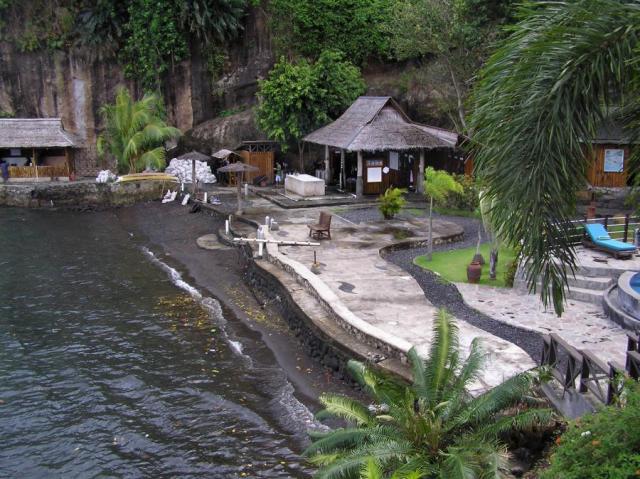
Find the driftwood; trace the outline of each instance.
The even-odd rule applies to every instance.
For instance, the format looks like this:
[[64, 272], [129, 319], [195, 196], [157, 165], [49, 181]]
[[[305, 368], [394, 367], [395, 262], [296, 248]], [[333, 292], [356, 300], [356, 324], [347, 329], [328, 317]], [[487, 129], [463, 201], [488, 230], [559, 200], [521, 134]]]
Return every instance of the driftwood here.
[[284, 246], [320, 246], [320, 243], [311, 242], [305, 241], [293, 241], [279, 240], [267, 239], [245, 238], [233, 238], [233, 242], [248, 242], [265, 243], [276, 244]]

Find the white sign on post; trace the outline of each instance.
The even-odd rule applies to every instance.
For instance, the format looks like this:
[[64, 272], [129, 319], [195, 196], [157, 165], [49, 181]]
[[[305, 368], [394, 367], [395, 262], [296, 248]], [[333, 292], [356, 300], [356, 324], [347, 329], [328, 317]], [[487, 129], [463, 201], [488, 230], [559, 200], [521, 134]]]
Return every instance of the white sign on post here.
[[604, 172], [610, 172], [619, 173], [623, 172], [624, 168], [624, 149], [605, 149], [604, 156]]

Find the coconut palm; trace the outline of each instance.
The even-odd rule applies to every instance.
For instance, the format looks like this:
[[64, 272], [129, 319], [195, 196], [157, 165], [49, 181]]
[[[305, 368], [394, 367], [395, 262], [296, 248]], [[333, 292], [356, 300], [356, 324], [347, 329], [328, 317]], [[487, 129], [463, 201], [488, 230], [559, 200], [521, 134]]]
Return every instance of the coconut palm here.
[[97, 148], [100, 158], [104, 157], [106, 151], [115, 158], [120, 170], [135, 173], [147, 168], [162, 169], [165, 165], [165, 149], [163, 145], [166, 140], [180, 137], [181, 133], [178, 129], [167, 125], [162, 117], [162, 104], [158, 96], [154, 94], [145, 94], [141, 100], [135, 102], [126, 88], [120, 87], [117, 92], [115, 104], [104, 105], [101, 109], [106, 129], [104, 133], [98, 137]]
[[576, 263], [567, 221], [575, 215], [576, 191], [585, 187], [589, 140], [594, 137], [598, 126], [615, 106], [627, 111], [620, 119], [623, 125], [632, 126], [631, 136], [640, 131], [640, 63], [640, 1], [579, 0], [563, 2], [529, 2], [520, 7], [518, 24], [511, 28], [512, 32], [488, 61], [473, 94], [470, 128], [474, 131], [475, 172], [484, 182], [489, 196], [495, 198], [491, 217], [503, 237], [510, 244], [522, 244], [522, 253], [527, 267], [529, 286], [534, 292], [538, 278], [542, 281], [541, 294], [545, 304], [552, 301], [557, 314], [561, 314], [568, 275], [574, 271]]
[[376, 403], [368, 407], [356, 400], [341, 395], [323, 394], [320, 399], [325, 408], [318, 417], [332, 416], [345, 419], [349, 426], [325, 432], [311, 432], [313, 443], [305, 452], [312, 462], [321, 467], [315, 477], [325, 479], [367, 477], [468, 479], [475, 478], [498, 478], [504, 459], [505, 448], [500, 442], [501, 434], [514, 430], [524, 430], [549, 422], [550, 410], [533, 407], [538, 401], [527, 395], [534, 378], [529, 374], [520, 374], [478, 397], [471, 397], [467, 388], [478, 379], [485, 358], [477, 339], [473, 341], [468, 358], [462, 360], [459, 350], [457, 327], [452, 317], [443, 309], [437, 313], [429, 359], [423, 360], [413, 348], [408, 353], [413, 375], [413, 383], [406, 386], [388, 378], [360, 362], [350, 361], [348, 366], [351, 373]]

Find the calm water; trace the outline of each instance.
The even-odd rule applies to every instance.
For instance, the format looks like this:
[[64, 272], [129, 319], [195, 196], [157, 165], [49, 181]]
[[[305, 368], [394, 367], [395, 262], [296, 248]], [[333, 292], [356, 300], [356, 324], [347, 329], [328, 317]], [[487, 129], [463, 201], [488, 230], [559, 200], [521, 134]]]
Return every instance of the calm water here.
[[302, 460], [297, 455], [311, 413], [292, 396], [292, 389], [267, 349], [254, 338], [241, 336], [225, 318], [216, 300], [201, 297], [175, 271], [160, 262], [122, 230], [113, 213], [81, 214], [57, 212], [0, 209], [0, 477], [307, 477]]

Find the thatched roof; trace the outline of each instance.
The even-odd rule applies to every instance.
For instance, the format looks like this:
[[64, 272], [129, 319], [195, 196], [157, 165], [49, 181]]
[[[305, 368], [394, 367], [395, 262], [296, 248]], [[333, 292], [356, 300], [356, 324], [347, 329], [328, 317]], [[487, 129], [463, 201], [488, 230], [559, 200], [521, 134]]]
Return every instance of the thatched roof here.
[[239, 154], [231, 150], [226, 149], [222, 149], [212, 154], [213, 157], [219, 159], [223, 160], [233, 155], [238, 156], [236, 157], [243, 158]]
[[177, 157], [176, 159], [181, 160], [194, 160], [204, 162], [206, 162], [211, 159], [211, 157], [197, 151], [192, 151], [187, 153], [186, 153]]
[[79, 145], [76, 139], [71, 133], [65, 131], [60, 118], [21, 118], [17, 119], [0, 119], [0, 148], [43, 148], [74, 147]]
[[306, 136], [303, 141], [322, 145], [326, 145], [351, 151], [382, 151], [391, 150], [398, 151], [423, 148], [428, 149], [454, 147], [457, 143], [459, 137], [456, 133], [439, 128], [422, 125], [411, 121], [396, 102], [390, 97], [368, 97], [364, 96], [359, 98], [335, 121]]

